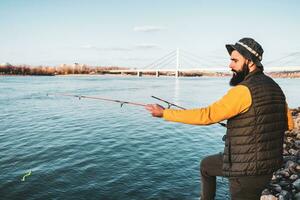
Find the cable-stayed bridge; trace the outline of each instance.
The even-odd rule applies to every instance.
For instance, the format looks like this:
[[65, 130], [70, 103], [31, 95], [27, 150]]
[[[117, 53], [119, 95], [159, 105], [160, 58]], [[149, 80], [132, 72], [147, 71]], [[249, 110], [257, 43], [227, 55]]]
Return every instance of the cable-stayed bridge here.
[[181, 72], [194, 72], [198, 71], [212, 70], [211, 66], [217, 66], [226, 70], [227, 68], [223, 65], [219, 63], [224, 63], [225, 58], [215, 57], [209, 57], [203, 58], [187, 51], [183, 50], [175, 49], [177, 50], [172, 51], [149, 64], [143, 67], [139, 68], [132, 69], [126, 70], [113, 70], [109, 71], [112, 73], [135, 74], [140, 77], [144, 73], [148, 73], [154, 74], [158, 77], [162, 74], [172, 74], [178, 77]]
[[[229, 63], [229, 56], [220, 57], [215, 55], [211, 56], [198, 56], [190, 52], [181, 49], [177, 49], [172, 51], [149, 64], [143, 67], [139, 68], [124, 70], [110, 70], [111, 73], [131, 74], [135, 74], [138, 76], [142, 76], [142, 74], [154, 74], [158, 77], [162, 74], [175, 75], [177, 78], [181, 73], [206, 72], [204, 71], [216, 72], [229, 71], [228, 66], [224, 65]], [[300, 52], [293, 52], [295, 53], [290, 53], [280, 58], [264, 62], [265, 70], [273, 71], [275, 70], [283, 71], [287, 69], [279, 66], [291, 66], [287, 70], [296, 70], [300, 70]], [[298, 63], [298, 65], [292, 64], [290, 63]], [[277, 66], [279, 67], [270, 67], [272, 66]]]

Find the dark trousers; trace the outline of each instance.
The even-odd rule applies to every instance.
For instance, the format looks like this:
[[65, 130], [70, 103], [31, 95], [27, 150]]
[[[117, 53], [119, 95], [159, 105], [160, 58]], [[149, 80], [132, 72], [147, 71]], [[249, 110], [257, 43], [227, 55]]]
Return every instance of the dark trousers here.
[[[229, 178], [229, 182], [230, 188], [229, 187], [230, 195], [232, 200], [259, 200], [261, 195], [262, 190], [266, 187], [266, 185], [270, 182], [272, 175], [266, 175], [262, 176], [257, 176], [239, 177]], [[215, 198], [216, 190], [216, 176], [222, 176], [222, 167], [223, 161], [221, 152], [220, 154], [211, 155], [206, 157], [202, 160], [200, 165], [201, 185], [201, 200], [212, 200]]]

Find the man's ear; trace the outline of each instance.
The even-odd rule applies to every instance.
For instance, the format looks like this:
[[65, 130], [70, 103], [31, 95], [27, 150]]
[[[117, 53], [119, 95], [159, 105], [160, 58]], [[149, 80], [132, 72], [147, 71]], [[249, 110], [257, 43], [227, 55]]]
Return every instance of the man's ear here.
[[255, 65], [253, 61], [247, 59], [246, 62], [247, 65], [249, 69], [249, 71], [253, 71], [251, 70], [254, 69], [256, 65]]

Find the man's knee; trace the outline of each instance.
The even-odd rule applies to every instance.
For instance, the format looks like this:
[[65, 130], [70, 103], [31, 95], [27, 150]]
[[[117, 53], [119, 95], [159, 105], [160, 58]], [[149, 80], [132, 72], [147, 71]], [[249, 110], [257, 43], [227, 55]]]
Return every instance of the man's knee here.
[[216, 161], [215, 157], [217, 156], [215, 155], [209, 155], [211, 156], [204, 157], [200, 163], [200, 172], [202, 175], [206, 174], [206, 175], [210, 174], [210, 172], [212, 168], [212, 167], [216, 165], [215, 161]]
[[206, 156], [208, 157], [203, 158], [200, 163], [200, 171], [202, 171], [208, 168], [210, 164], [210, 158], [209, 157], [211, 156]]
[[200, 171], [202, 175], [205, 174], [209, 174], [215, 176], [221, 176], [222, 174], [222, 158], [221, 154], [214, 154], [216, 155], [211, 155], [203, 158], [201, 162], [200, 163]]

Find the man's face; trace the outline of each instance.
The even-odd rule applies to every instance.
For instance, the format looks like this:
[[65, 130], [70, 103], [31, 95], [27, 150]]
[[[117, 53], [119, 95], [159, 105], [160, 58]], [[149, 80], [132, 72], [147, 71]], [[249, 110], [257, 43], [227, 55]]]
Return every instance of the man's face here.
[[246, 63], [247, 61], [238, 51], [234, 50], [231, 54], [231, 62], [229, 66], [230, 67], [232, 72], [233, 72], [233, 75], [230, 81], [230, 85], [233, 86], [235, 86], [241, 82], [242, 82], [249, 72], [249, 69], [247, 64]]

